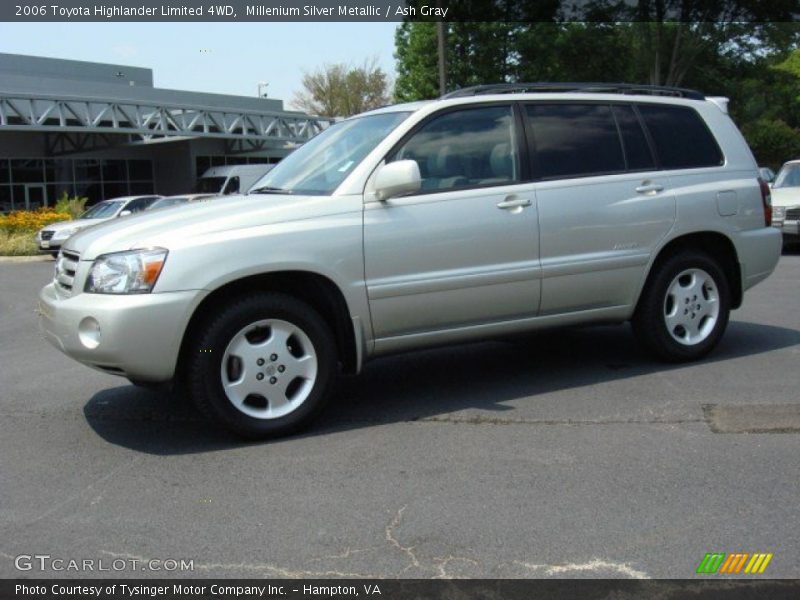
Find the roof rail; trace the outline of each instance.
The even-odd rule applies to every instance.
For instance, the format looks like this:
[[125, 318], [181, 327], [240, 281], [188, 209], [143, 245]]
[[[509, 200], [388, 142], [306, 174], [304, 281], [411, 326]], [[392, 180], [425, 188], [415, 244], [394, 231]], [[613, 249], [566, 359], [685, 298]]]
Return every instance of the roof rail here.
[[443, 95], [440, 99], [446, 99], [488, 94], [524, 93], [528, 92], [553, 93], [571, 93], [575, 92], [586, 93], [635, 94], [679, 97], [700, 100], [705, 100], [705, 95], [695, 90], [676, 87], [646, 85], [623, 83], [605, 83], [538, 82], [534, 83], [510, 83], [481, 85], [463, 88]]

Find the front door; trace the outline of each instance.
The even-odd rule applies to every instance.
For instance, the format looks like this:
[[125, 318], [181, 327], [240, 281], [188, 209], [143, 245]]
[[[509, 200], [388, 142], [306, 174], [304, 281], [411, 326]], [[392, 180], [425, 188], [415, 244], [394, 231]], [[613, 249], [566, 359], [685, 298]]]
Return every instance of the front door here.
[[370, 201], [365, 204], [364, 233], [365, 271], [374, 335], [379, 344], [381, 339], [535, 316], [540, 297], [537, 209], [532, 183], [522, 183], [517, 138], [517, 126], [511, 105], [492, 105], [451, 111], [432, 117], [387, 157], [387, 161], [412, 159], [418, 163], [423, 180], [420, 192], [382, 202]]
[[25, 210], [34, 210], [41, 207], [47, 206], [46, 186], [42, 184], [25, 184]]

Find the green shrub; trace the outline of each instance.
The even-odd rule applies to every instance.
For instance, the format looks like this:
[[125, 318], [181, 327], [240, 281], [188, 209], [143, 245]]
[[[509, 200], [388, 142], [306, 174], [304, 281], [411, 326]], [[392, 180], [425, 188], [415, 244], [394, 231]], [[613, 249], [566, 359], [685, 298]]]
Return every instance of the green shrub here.
[[69, 214], [71, 219], [77, 219], [85, 210], [85, 206], [88, 200], [86, 197], [70, 197], [65, 190], [58, 199], [54, 208], [55, 212]]
[[10, 233], [0, 230], [0, 256], [26, 256], [39, 254], [34, 234], [24, 232]]

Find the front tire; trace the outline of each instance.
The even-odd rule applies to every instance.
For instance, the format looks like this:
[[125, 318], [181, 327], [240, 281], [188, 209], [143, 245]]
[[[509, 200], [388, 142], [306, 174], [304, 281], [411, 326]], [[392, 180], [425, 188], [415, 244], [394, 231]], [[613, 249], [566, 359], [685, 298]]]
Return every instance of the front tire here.
[[660, 359], [671, 362], [683, 362], [696, 360], [706, 355], [717, 345], [727, 326], [730, 310], [730, 292], [727, 278], [716, 260], [702, 252], [686, 251], [671, 256], [658, 266], [649, 278], [632, 321], [634, 331], [641, 342], [648, 350]]
[[252, 440], [291, 434], [309, 425], [322, 409], [334, 384], [336, 369], [336, 345], [330, 329], [322, 318], [308, 305], [287, 295], [275, 293], [253, 293], [239, 298], [205, 323], [196, 339], [196, 347], [191, 350], [187, 372], [187, 386], [197, 407], [208, 416], [236, 434]]

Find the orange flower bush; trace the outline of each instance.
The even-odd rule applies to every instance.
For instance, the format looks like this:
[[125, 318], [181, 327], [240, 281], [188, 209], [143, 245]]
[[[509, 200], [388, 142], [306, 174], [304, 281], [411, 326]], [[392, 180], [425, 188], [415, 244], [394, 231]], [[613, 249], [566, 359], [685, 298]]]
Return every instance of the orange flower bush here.
[[17, 233], [35, 233], [40, 229], [51, 223], [59, 221], [70, 220], [71, 216], [68, 213], [58, 212], [50, 208], [42, 208], [32, 211], [15, 211], [7, 215], [0, 215], [0, 229], [10, 234]]

